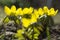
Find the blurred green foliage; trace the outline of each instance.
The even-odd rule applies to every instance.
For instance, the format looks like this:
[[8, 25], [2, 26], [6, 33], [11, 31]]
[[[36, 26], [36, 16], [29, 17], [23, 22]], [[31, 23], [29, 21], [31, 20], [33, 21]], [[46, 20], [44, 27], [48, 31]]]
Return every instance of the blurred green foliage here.
[[16, 0], [0, 0], [0, 5], [5, 6], [5, 5], [9, 6], [13, 4]]
[[17, 0], [19, 1], [15, 1], [19, 4], [19, 7], [29, 7], [30, 6], [30, 2], [29, 4], [28, 0]]
[[35, 1], [37, 0], [0, 0], [0, 5], [2, 6], [6, 6], [4, 5], [10, 6], [15, 5], [18, 9], [20, 7], [25, 8], [23, 7], [28, 7], [33, 6], [31, 7], [37, 8], [42, 7], [44, 5], [45, 1], [39, 0]]
[[0, 5], [3, 6], [7, 5], [8, 6], [14, 5], [18, 7], [29, 7], [30, 5], [28, 1], [29, 0], [0, 0]]

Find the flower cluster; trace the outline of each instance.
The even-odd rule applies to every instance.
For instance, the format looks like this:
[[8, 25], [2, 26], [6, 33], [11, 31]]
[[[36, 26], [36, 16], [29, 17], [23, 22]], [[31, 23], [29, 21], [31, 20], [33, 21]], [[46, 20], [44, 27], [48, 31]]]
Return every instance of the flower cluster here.
[[20, 8], [16, 9], [16, 6], [13, 5], [11, 8], [11, 9], [7, 6], [4, 7], [5, 12], [8, 16], [12, 14], [16, 15], [15, 16], [27, 14], [27, 13], [30, 14], [33, 12], [33, 8], [32, 7], [28, 8], [23, 8], [25, 9]]
[[[55, 8], [50, 8], [50, 9], [46, 6], [45, 6], [42, 8], [34, 9], [33, 7], [25, 8], [18, 8], [17, 10], [16, 6], [12, 5], [14, 6], [10, 6], [12, 7], [10, 8], [7, 6], [4, 7], [4, 10], [7, 16], [5, 20], [6, 22], [10, 21], [8, 20], [11, 19], [16, 23], [18, 23], [15, 25], [19, 26], [17, 24], [21, 25], [20, 24], [21, 21], [22, 29], [17, 30], [17, 31], [16, 35], [15, 33], [16, 37], [18, 37], [18, 40], [22, 40], [23, 39], [24, 40], [24, 36], [22, 35], [25, 35], [32, 40], [38, 39], [39, 34], [40, 36], [40, 31], [43, 31], [43, 29], [45, 25], [48, 26], [49, 26], [52, 21], [50, 20], [52, 16], [55, 16], [57, 14], [58, 10], [53, 9]], [[38, 23], [39, 21], [41, 24], [41, 25]], [[45, 17], [46, 16], [48, 17]], [[51, 21], [51, 22], [50, 23], [50, 21]], [[34, 27], [33, 28], [33, 26], [34, 26]]]
[[31, 24], [37, 22], [37, 19], [41, 16], [43, 15], [54, 16], [57, 14], [58, 10], [55, 11], [54, 8], [48, 9], [48, 7], [46, 6], [42, 7], [44, 8], [35, 9], [31, 7], [29, 8], [22, 8], [24, 9], [20, 8], [16, 9], [17, 8], [13, 5], [11, 8], [11, 10], [9, 7], [5, 6], [5, 9], [4, 9], [7, 16], [15, 15], [16, 16], [20, 16], [21, 18], [22, 23], [24, 27], [27, 27]]
[[6, 14], [9, 15], [13, 14], [12, 13], [17, 16], [19, 15], [30, 14], [35, 13], [41, 15], [46, 14], [50, 16], [55, 16], [57, 14], [58, 10], [55, 11], [54, 8], [48, 9], [48, 7], [46, 6], [42, 7], [44, 8], [35, 9], [31, 7], [29, 8], [23, 8], [25, 9], [20, 8], [16, 9], [17, 8], [13, 5], [11, 8], [11, 10], [9, 7], [5, 6], [5, 10], [4, 8]]

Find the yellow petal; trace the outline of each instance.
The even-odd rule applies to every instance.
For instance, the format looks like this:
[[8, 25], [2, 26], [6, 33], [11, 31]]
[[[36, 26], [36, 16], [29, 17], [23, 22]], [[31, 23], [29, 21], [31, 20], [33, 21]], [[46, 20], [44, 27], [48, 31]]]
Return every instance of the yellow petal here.
[[33, 11], [33, 8], [31, 6], [29, 9], [29, 10], [30, 15]]
[[22, 18], [21, 22], [22, 20], [22, 24], [25, 28], [29, 28], [27, 27], [29, 26], [31, 22], [30, 19]]
[[38, 22], [37, 21], [36, 15], [32, 14], [31, 20], [31, 24], [32, 23]]
[[43, 15], [44, 13], [43, 9], [41, 8], [39, 8], [38, 11], [39, 15]]
[[13, 5], [11, 8], [12, 13], [15, 13], [16, 11], [16, 7]]
[[58, 10], [56, 10], [55, 13], [56, 15], [58, 12]]
[[47, 6], [45, 6], [43, 7], [44, 13], [48, 13], [48, 9], [49, 10]]
[[23, 13], [22, 8], [18, 8], [16, 12], [16, 15], [23, 15]]
[[28, 14], [29, 13], [29, 9], [28, 8], [24, 8], [23, 11], [24, 14]]
[[51, 8], [48, 14], [48, 15], [53, 16], [55, 15], [55, 11], [54, 8]]
[[6, 6], [5, 5], [4, 10], [7, 15], [10, 15], [11, 14], [11, 10]]
[[38, 17], [39, 19], [39, 15], [37, 10], [35, 9], [34, 8], [34, 13], [33, 13], [37, 19]]
[[54, 8], [51, 8], [50, 11], [54, 11]]

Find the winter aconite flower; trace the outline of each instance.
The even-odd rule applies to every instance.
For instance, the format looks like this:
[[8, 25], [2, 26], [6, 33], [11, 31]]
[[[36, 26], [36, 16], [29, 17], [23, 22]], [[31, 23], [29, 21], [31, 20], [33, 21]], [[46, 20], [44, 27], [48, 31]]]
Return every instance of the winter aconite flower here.
[[39, 18], [39, 13], [37, 9], [34, 9], [34, 11], [33, 16], [34, 14], [36, 18]]
[[10, 9], [8, 6], [5, 6], [4, 10], [6, 14], [6, 15], [10, 16], [13, 15], [18, 16], [19, 15], [23, 15], [23, 11], [22, 8], [20, 8], [16, 9], [16, 6], [13, 5], [13, 7], [12, 5]]
[[30, 20], [32, 24], [33, 23], [37, 22], [37, 16], [34, 14], [33, 13]]
[[22, 8], [18, 8], [16, 12], [16, 15], [23, 15], [23, 9]]
[[39, 15], [43, 15], [44, 13], [43, 9], [41, 8], [39, 8], [38, 11]]
[[27, 27], [29, 26], [31, 22], [30, 19], [22, 18], [21, 22], [22, 20], [22, 24], [25, 28], [29, 28]]
[[28, 26], [36, 22], [37, 22], [37, 18], [35, 14], [34, 13], [30, 15], [32, 16], [29, 18], [22, 18], [21, 20], [24, 27], [28, 28]]
[[16, 6], [12, 5], [14, 6], [11, 6], [11, 13], [16, 13]]
[[43, 11], [46, 15], [47, 14], [49, 10], [47, 6], [45, 6], [43, 7]]
[[35, 9], [31, 7], [30, 7], [29, 10], [30, 15], [33, 11]]
[[9, 9], [6, 5], [4, 10], [6, 14], [6, 15], [10, 15], [11, 13], [10, 7]]
[[33, 12], [33, 8], [31, 7], [29, 8], [24, 8], [23, 11], [24, 14], [31, 14]]
[[8, 8], [6, 5], [4, 10], [7, 16], [8, 15], [15, 14], [16, 10], [16, 7], [13, 5], [10, 10], [9, 6]]
[[54, 8], [51, 8], [49, 11], [48, 15], [51, 16], [55, 16], [57, 14], [58, 10], [55, 11]]

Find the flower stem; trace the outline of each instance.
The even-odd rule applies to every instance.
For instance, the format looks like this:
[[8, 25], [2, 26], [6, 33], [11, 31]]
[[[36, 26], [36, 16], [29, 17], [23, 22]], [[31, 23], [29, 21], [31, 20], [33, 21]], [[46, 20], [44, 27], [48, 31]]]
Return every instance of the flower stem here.
[[50, 35], [49, 28], [48, 26], [46, 30], [47, 34], [47, 39], [50, 40]]

